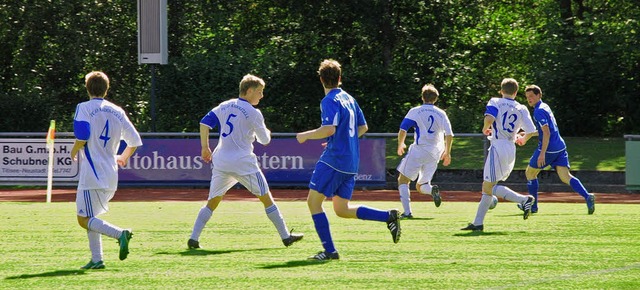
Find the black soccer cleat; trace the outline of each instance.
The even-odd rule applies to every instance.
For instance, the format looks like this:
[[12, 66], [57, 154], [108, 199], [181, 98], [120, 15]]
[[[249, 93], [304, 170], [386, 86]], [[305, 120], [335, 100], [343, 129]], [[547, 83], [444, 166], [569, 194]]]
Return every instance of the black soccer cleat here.
[[284, 245], [287, 247], [291, 246], [294, 243], [303, 239], [304, 235], [302, 234], [295, 234], [291, 232], [294, 230], [291, 230], [290, 235], [288, 238], [282, 239]]
[[524, 211], [523, 215], [523, 219], [527, 220], [529, 216], [530, 216], [533, 203], [534, 203], [535, 199], [533, 196], [529, 195], [528, 194], [527, 199], [522, 205], [522, 210]]
[[438, 207], [441, 205], [442, 199], [439, 190], [439, 186], [437, 185], [433, 185], [432, 188], [432, 195], [435, 206]]
[[326, 261], [331, 260], [337, 260], [339, 259], [339, 255], [338, 252], [336, 252], [330, 253], [325, 251], [321, 251], [314, 255], [309, 257], [308, 260]]
[[390, 231], [394, 243], [398, 243], [400, 239], [401, 234], [400, 219], [398, 210], [389, 210], [389, 217], [387, 221], [386, 220], [387, 226], [387, 227]]
[[587, 205], [588, 209], [588, 214], [591, 215], [595, 212], [595, 195], [590, 193], [586, 200]]
[[412, 219], [414, 218], [412, 214], [410, 213], [405, 213], [407, 212], [403, 213], [400, 215], [400, 219]]
[[196, 249], [200, 248], [199, 241], [193, 240], [194, 239], [189, 239], [187, 245], [188, 245], [188, 249]]
[[469, 230], [475, 232], [482, 232], [483, 230], [483, 225], [475, 225], [471, 223], [469, 223], [467, 227], [460, 229], [463, 230]]

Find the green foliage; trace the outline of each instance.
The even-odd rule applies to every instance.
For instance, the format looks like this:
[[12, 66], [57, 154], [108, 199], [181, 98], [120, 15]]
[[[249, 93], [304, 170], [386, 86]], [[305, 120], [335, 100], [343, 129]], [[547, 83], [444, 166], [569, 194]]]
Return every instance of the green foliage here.
[[[457, 1], [362, 1], [295, 1], [287, 0], [193, 1], [169, 1], [169, 65], [156, 65], [156, 131], [197, 132], [199, 118], [220, 101], [237, 96], [237, 85], [243, 74], [252, 73], [266, 79], [265, 97], [260, 105], [268, 125], [274, 131], [293, 132], [317, 127], [322, 89], [316, 73], [318, 65], [323, 58], [334, 58], [343, 64], [343, 87], [356, 97], [364, 111], [372, 132], [395, 132], [408, 107], [419, 104], [419, 89], [426, 83], [434, 83], [442, 95], [437, 105], [447, 110], [456, 132], [479, 132], [486, 101], [496, 95], [501, 78], [514, 77], [523, 85], [534, 83], [542, 86], [545, 101], [552, 105], [565, 136], [616, 136], [640, 132], [640, 104], [636, 100], [640, 85], [640, 45], [639, 30], [640, 8], [636, 2], [627, 0], [597, 1], [546, 0], [476, 1], [473, 5]], [[137, 64], [136, 1], [92, 1], [68, 0], [53, 2], [12, 1], [1, 0], [0, 7], [0, 42], [0, 109], [4, 114], [0, 121], [1, 131], [46, 131], [48, 119], [56, 119], [61, 130], [71, 131], [74, 105], [86, 99], [83, 77], [90, 70], [103, 70], [110, 76], [112, 86], [109, 97], [124, 108], [141, 131], [152, 130], [150, 66]], [[560, 11], [562, 3], [570, 3], [571, 10]]]

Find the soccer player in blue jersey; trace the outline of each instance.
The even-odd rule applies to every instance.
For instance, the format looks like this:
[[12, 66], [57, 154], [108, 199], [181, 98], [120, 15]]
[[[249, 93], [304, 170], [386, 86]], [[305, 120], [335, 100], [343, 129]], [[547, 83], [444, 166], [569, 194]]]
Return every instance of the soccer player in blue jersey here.
[[511, 78], [505, 78], [501, 83], [501, 90], [502, 98], [491, 98], [487, 104], [484, 119], [483, 134], [489, 136], [490, 144], [484, 166], [482, 189], [482, 195], [474, 221], [460, 230], [484, 231], [484, 218], [491, 205], [493, 199], [492, 195], [514, 202], [521, 203], [524, 209], [523, 219], [527, 219], [531, 212], [531, 207], [535, 199], [532, 195], [524, 196], [503, 185], [497, 185], [498, 181], [503, 181], [507, 179], [514, 167], [516, 154], [515, 141], [523, 136], [518, 134], [522, 128], [529, 139], [536, 131], [527, 107], [515, 101], [518, 89], [518, 84], [516, 80]]
[[[554, 167], [562, 182], [573, 187], [571, 188], [585, 199], [588, 210], [588, 214], [593, 214], [595, 210], [595, 196], [587, 191], [579, 179], [570, 174], [570, 165], [565, 143], [560, 134], [555, 117], [549, 105], [542, 101], [542, 91], [537, 85], [530, 85], [525, 88], [525, 92], [528, 103], [534, 109], [533, 113], [533, 117], [538, 134], [538, 147], [534, 152], [527, 167], [525, 172], [529, 194], [536, 198], [531, 210], [534, 213], [538, 212], [538, 204], [537, 199], [539, 186], [537, 177], [540, 171], [548, 166]], [[521, 138], [518, 145], [524, 145], [529, 138]]]
[[437, 168], [439, 161], [443, 159], [443, 165], [448, 166], [451, 161], [451, 148], [453, 140], [453, 134], [451, 124], [445, 111], [435, 106], [434, 103], [438, 100], [439, 92], [432, 84], [426, 84], [421, 91], [422, 105], [410, 109], [401, 124], [398, 134], [398, 140], [397, 155], [402, 156], [405, 152], [406, 146], [405, 141], [408, 129], [415, 128], [415, 134], [414, 143], [410, 145], [407, 155], [402, 160], [397, 168], [399, 174], [398, 181], [398, 188], [403, 209], [402, 218], [413, 218], [410, 202], [410, 192], [409, 185], [412, 180], [417, 180], [416, 187], [419, 193], [431, 195], [436, 207], [440, 206], [442, 200], [439, 191], [439, 186], [431, 184], [431, 180]]
[[[257, 157], [253, 151], [253, 142], [257, 140], [260, 144], [267, 145], [271, 140], [271, 132], [266, 126], [261, 111], [255, 108], [263, 97], [264, 80], [248, 73], [242, 79], [239, 86], [239, 98], [231, 99], [221, 103], [210, 111], [201, 119], [200, 124], [201, 158], [206, 162], [211, 162], [212, 176], [207, 204], [201, 207], [194, 224], [191, 236], [187, 243], [189, 249], [200, 249], [199, 238], [205, 226], [228, 190], [239, 182], [262, 202], [266, 214], [277, 230], [282, 240], [283, 244], [287, 247], [302, 239], [303, 234], [290, 233], [278, 207], [275, 203], [264, 175], [258, 165]], [[217, 145], [212, 153], [209, 143], [209, 130], [220, 127], [220, 137]]]
[[[109, 209], [108, 203], [114, 197], [118, 183], [118, 165], [125, 166], [131, 156], [142, 143], [140, 136], [122, 108], [105, 99], [109, 88], [109, 78], [103, 72], [93, 71], [85, 75], [85, 86], [90, 99], [77, 105], [73, 123], [75, 140], [71, 153], [72, 160], [81, 162], [76, 199], [77, 219], [80, 226], [87, 230], [92, 259], [81, 269], [101, 269], [105, 268], [103, 261], [102, 235], [117, 239], [120, 245], [119, 259], [123, 260], [127, 258], [129, 251], [129, 241], [132, 236], [131, 230], [123, 229], [98, 218], [100, 214], [106, 213]], [[125, 141], [127, 145], [121, 155], [117, 155], [121, 140]]]
[[296, 137], [299, 143], [303, 143], [308, 140], [323, 139], [327, 140], [326, 146], [316, 165], [309, 184], [310, 189], [307, 200], [308, 206], [317, 232], [323, 246], [324, 250], [308, 258], [315, 260], [326, 260], [339, 259], [339, 255], [334, 245], [330, 230], [329, 222], [322, 205], [326, 198], [331, 198], [336, 215], [343, 218], [354, 218], [373, 221], [386, 222], [394, 243], [398, 243], [401, 233], [398, 210], [383, 211], [365, 206], [354, 206], [349, 203], [352, 196], [359, 165], [359, 139], [368, 129], [364, 116], [356, 100], [341, 88], [341, 66], [336, 60], [326, 59], [321, 63], [318, 71], [325, 95], [321, 102], [321, 126], [316, 129], [298, 133]]

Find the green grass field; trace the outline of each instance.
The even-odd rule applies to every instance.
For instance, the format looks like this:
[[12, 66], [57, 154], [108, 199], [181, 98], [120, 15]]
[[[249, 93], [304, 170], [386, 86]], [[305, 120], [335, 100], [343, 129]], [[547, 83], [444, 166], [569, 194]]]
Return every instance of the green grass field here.
[[[564, 137], [565, 141], [567, 145], [572, 171], [583, 170], [614, 171], [625, 171], [626, 166], [625, 153], [625, 142], [623, 138], [602, 138]], [[483, 139], [479, 137], [454, 137], [454, 142], [452, 148], [452, 162], [449, 167], [445, 167], [440, 164], [438, 168], [457, 169], [482, 169], [484, 165]], [[537, 146], [537, 139], [532, 138], [525, 146], [517, 148], [515, 170], [522, 170], [526, 169], [529, 159]], [[401, 159], [396, 153], [397, 143], [397, 139], [392, 139], [387, 139], [386, 154], [387, 168], [396, 168]], [[412, 137], [408, 137], [406, 142], [407, 146], [413, 141]]]
[[[322, 249], [304, 202], [278, 202], [290, 228], [306, 234], [305, 239], [289, 248], [285, 248], [259, 202], [222, 202], [199, 240], [204, 249], [189, 251], [185, 246], [201, 202], [111, 202], [111, 211], [101, 218], [134, 231], [128, 260], [119, 261], [116, 240], [103, 237], [106, 270], [78, 271], [90, 258], [86, 233], [76, 223], [74, 203], [0, 203], [0, 289], [117, 289], [201, 289], [205, 288], [266, 289], [556, 289], [638, 289], [640, 285], [640, 232], [638, 228], [640, 205], [618, 204], [598, 204], [595, 215], [587, 216], [584, 204], [545, 203], [540, 205], [540, 213], [525, 221], [514, 204], [500, 202], [497, 208], [489, 212], [485, 221], [485, 232], [480, 234], [460, 231], [475, 215], [477, 203], [445, 203], [437, 209], [429, 202], [413, 203], [415, 220], [402, 221], [403, 236], [399, 244], [393, 244], [384, 223], [337, 218], [326, 204], [335, 242], [342, 260], [324, 263], [307, 261], [306, 257]], [[372, 206], [383, 208], [399, 207], [396, 202], [366, 202]]]

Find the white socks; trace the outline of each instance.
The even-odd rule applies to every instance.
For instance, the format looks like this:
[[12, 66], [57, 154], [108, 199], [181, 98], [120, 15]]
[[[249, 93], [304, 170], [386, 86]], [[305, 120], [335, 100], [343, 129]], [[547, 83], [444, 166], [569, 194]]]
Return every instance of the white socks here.
[[399, 187], [398, 188], [401, 202], [403, 207], [404, 213], [408, 213], [407, 214], [411, 213], [410, 198], [410, 192], [409, 185], [407, 184], [401, 184], [397, 186]]
[[89, 241], [89, 245], [92, 256], [91, 261], [95, 263], [96, 262], [102, 261], [103, 257], [102, 244], [102, 234], [98, 232], [90, 230], [87, 231]]
[[427, 194], [431, 195], [432, 193], [432, 188], [433, 188], [429, 183], [425, 183], [425, 184], [420, 185], [420, 190], [423, 194]]
[[492, 196], [484, 193], [482, 193], [481, 201], [480, 202], [478, 206], [477, 212], [473, 225], [480, 226], [478, 225], [483, 225], [483, 222], [490, 205], [492, 201]]
[[493, 190], [493, 194], [499, 197], [512, 202], [522, 203], [526, 201], [528, 197], [517, 193], [509, 188], [505, 186], [500, 185], [496, 185]]
[[272, 205], [264, 209], [268, 217], [274, 225], [276, 228], [281, 238], [284, 239], [288, 238], [289, 236], [290, 235], [284, 220], [276, 204], [272, 204]]
[[117, 239], [121, 236], [123, 230], [120, 228], [107, 222], [94, 217], [89, 219], [87, 226], [90, 231], [98, 232], [98, 233], [106, 235], [112, 238]]
[[206, 224], [210, 219], [213, 213], [206, 205], [201, 208], [201, 209], [194, 224], [193, 230], [191, 235], [191, 239], [198, 241], [202, 231], [204, 228]]

